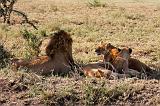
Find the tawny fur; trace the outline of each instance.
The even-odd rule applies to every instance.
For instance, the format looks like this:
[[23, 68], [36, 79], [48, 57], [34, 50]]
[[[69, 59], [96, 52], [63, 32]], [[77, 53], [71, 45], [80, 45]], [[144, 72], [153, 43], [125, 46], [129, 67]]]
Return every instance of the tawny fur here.
[[103, 59], [107, 62], [108, 62], [112, 61], [115, 57], [116, 58], [117, 55], [120, 51], [120, 49], [115, 47], [109, 43], [107, 44], [103, 43], [99, 43], [101, 44], [96, 48], [95, 53], [96, 51], [97, 55], [99, 55], [103, 54], [104, 55]]
[[47, 56], [41, 56], [34, 59], [28, 60], [18, 60], [13, 62], [13, 63], [16, 67], [17, 68], [22, 67], [26, 67], [33, 72], [34, 72], [38, 74], [44, 75], [52, 73], [55, 74], [65, 74], [72, 70], [73, 69], [74, 61], [72, 55], [72, 39], [69, 34], [62, 30], [60, 30], [52, 36], [48, 45], [46, 48], [46, 52]]
[[121, 73], [125, 73], [129, 71], [128, 64], [128, 60], [130, 57], [130, 55], [132, 51], [130, 48], [123, 48], [111, 62], [111, 65], [112, 63], [115, 68], [117, 72], [118, 73], [123, 74]]
[[85, 76], [93, 77], [100, 78], [104, 77], [108, 79], [111, 75], [112, 71], [111, 71], [100, 66], [101, 63], [91, 63], [93, 64], [88, 64], [84, 66], [83, 66], [82, 70], [83, 70]]
[[[100, 54], [104, 55], [104, 61], [108, 61], [108, 62], [113, 60], [120, 51], [120, 49], [110, 44], [111, 43], [105, 44], [104, 43], [100, 45], [96, 48], [95, 52], [100, 55]], [[142, 72], [143, 71], [147, 73], [148, 74], [152, 73], [152, 69], [145, 64], [136, 59], [132, 58], [129, 58], [128, 61], [128, 65], [129, 69], [137, 70], [138, 72]], [[115, 54], [114, 55], [110, 55], [110, 53], [109, 52], [113, 52], [111, 54]], [[112, 51], [110, 50], [114, 50], [114, 52]], [[106, 51], [101, 51], [104, 50]]]
[[98, 62], [100, 63], [94, 63], [88, 64], [84, 66], [83, 65], [83, 69], [82, 67], [85, 76], [90, 77], [102, 78], [111, 79], [116, 79], [129, 77], [134, 76], [136, 76], [138, 74], [137, 72], [136, 75], [133, 75], [136, 73], [132, 73], [134, 71], [130, 72], [130, 71], [124, 74], [122, 74], [116, 73], [112, 71], [105, 68], [103, 67], [105, 66], [103, 62], [102, 63]]

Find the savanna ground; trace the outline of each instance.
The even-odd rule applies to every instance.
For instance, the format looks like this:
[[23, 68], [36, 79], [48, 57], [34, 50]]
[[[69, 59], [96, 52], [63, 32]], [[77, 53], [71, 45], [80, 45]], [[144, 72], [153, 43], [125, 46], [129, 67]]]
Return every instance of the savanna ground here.
[[[12, 21], [13, 25], [9, 26], [5, 24], [0, 24], [0, 36], [1, 42], [6, 50], [14, 57], [21, 58], [31, 58], [36, 54], [32, 48], [38, 43], [39, 39], [43, 39], [47, 38], [49, 34], [60, 28], [69, 32], [72, 36], [74, 42], [73, 45], [73, 54], [74, 58], [77, 63], [86, 63], [98, 61], [100, 57], [97, 56], [94, 51], [97, 46], [101, 41], [112, 44], [121, 48], [125, 46], [129, 47], [133, 49], [132, 57], [136, 58], [150, 66], [156, 67], [160, 67], [160, 0], [113, 0], [115, 1], [107, 0], [96, 2], [85, 0], [18, 0], [15, 6], [15, 9], [25, 12], [28, 16], [30, 20], [32, 20], [39, 29], [35, 30], [27, 24], [20, 25], [22, 19], [16, 15], [12, 15]], [[0, 74], [0, 105], [4, 106], [9, 105], [43, 105], [115, 105], [156, 105], [160, 105], [160, 81], [155, 79], [149, 80], [141, 80], [136, 78], [128, 79], [112, 80], [102, 79], [86, 78], [75, 73], [72, 77], [48, 76], [50, 77], [39, 76], [32, 73], [27, 73], [22, 70], [18, 72], [13, 72], [9, 65], [5, 68], [1, 69]], [[24, 39], [24, 35], [28, 35], [27, 34], [32, 36], [36, 35], [36, 40], [31, 42]]]

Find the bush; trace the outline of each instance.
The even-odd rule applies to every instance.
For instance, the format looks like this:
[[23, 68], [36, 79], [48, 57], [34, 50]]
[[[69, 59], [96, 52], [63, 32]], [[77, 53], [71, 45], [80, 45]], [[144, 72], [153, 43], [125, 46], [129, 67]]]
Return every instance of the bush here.
[[38, 56], [38, 55], [40, 52], [39, 46], [40, 46], [42, 42], [40, 37], [35, 34], [32, 34], [34, 33], [27, 31], [29, 30], [24, 29], [26, 30], [21, 31], [21, 33], [23, 37], [27, 42], [27, 48], [26, 46], [27, 53], [26, 54], [27, 58], [30, 58], [32, 56]]
[[9, 52], [5, 50], [3, 45], [1, 43], [0, 46], [0, 68], [2, 68], [6, 67], [9, 61], [9, 59], [11, 56]]
[[100, 1], [102, 0], [91, 0], [88, 2], [89, 6], [94, 7], [105, 7], [106, 5], [105, 4]]

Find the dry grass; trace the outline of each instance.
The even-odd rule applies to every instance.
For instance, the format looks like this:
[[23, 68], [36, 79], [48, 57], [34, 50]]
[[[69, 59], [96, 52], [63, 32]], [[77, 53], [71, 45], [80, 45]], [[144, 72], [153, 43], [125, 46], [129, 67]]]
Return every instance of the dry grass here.
[[[87, 63], [99, 60], [94, 51], [100, 41], [109, 42], [116, 46], [121, 47], [127, 46], [133, 49], [133, 53], [132, 56], [149, 65], [156, 65], [160, 64], [160, 8], [158, 4], [160, 4], [159, 0], [135, 0], [137, 1], [129, 0], [100, 0], [98, 5], [91, 6], [87, 0], [33, 0], [19, 0], [15, 7], [17, 9], [26, 13], [31, 20], [39, 22], [35, 25], [40, 29], [36, 31], [31, 27], [27, 25], [22, 25], [18, 24], [21, 20], [14, 15], [13, 19], [18, 23], [10, 26], [4, 24], [0, 24], [0, 38], [4, 43], [5, 48], [13, 55], [16, 57], [26, 58], [34, 55], [27, 48], [29, 47], [26, 40], [23, 37], [21, 31], [27, 30], [41, 39], [45, 39], [44, 34], [50, 35], [49, 34], [59, 28], [64, 29], [72, 35], [74, 41], [73, 46], [73, 55], [75, 60], [80, 63]], [[132, 103], [139, 102], [144, 103], [149, 103], [155, 105], [160, 103], [159, 96], [159, 81], [150, 81], [129, 79], [116, 81], [101, 80], [97, 79], [77, 78], [66, 78], [51, 76], [53, 77], [45, 77], [24, 73], [16, 74], [12, 72], [9, 67], [0, 71], [1, 79], [7, 79], [7, 81], [18, 81], [15, 85], [23, 88], [27, 87], [26, 91], [25, 93], [17, 91], [18, 95], [13, 93], [10, 99], [13, 99], [12, 96], [23, 96], [16, 99], [18, 104], [19, 103], [23, 102], [32, 104], [34, 102], [39, 102], [36, 104], [42, 104], [53, 105], [60, 104], [58, 105], [67, 104], [82, 104], [86, 105], [97, 104], [104, 104], [117, 103], [122, 104], [127, 102]], [[25, 76], [21, 82], [20, 80], [23, 74]], [[150, 89], [155, 87], [155, 93]], [[7, 103], [13, 100], [3, 100]], [[97, 93], [99, 97], [95, 97]], [[14, 89], [8, 89], [12, 91]], [[3, 99], [2, 95], [0, 99]], [[20, 85], [16, 85], [20, 83]]]
[[86, 78], [78, 77], [80, 78], [72, 77], [73, 78], [67, 77], [60, 77], [56, 76], [52, 77], [44, 77], [38, 76], [32, 73], [28, 73], [20, 72], [18, 73], [8, 72], [12, 70], [3, 70], [0, 75], [1, 79], [0, 80], [0, 88], [2, 89], [0, 92], [1, 93], [0, 98], [0, 103], [2, 104], [17, 105], [76, 105], [74, 104], [81, 105], [104, 105], [127, 104], [152, 105], [156, 105], [160, 103], [159, 99], [159, 86], [160, 82], [156, 80], [149, 80], [149, 81], [133, 79], [108, 80], [104, 79], [98, 79]]
[[[76, 60], [87, 62], [94, 61], [98, 60], [94, 52], [94, 49], [99, 42], [102, 41], [106, 42], [110, 42], [117, 46], [121, 47], [126, 46], [133, 48], [133, 56], [148, 64], [153, 64], [157, 62], [160, 58], [159, 47], [160, 38], [159, 31], [159, 26], [160, 28], [159, 21], [160, 21], [159, 16], [160, 11], [157, 5], [158, 1], [156, 3], [152, 2], [139, 0], [134, 2], [128, 1], [129, 2], [124, 1], [125, 5], [121, 5], [122, 1], [113, 2], [109, 1], [101, 1], [108, 6], [102, 7], [92, 7], [88, 6], [88, 1], [77, 1], [79, 0], [73, 1], [74, 0], [60, 1], [57, 0], [53, 1], [31, 1], [33, 2], [19, 0], [15, 8], [16, 8], [27, 13], [30, 19], [40, 22], [36, 25], [40, 28], [36, 33], [41, 33], [39, 32], [46, 31], [48, 35], [50, 32], [54, 31], [58, 28], [65, 29], [71, 33], [74, 40], [73, 48], [74, 48], [73, 54]], [[22, 49], [15, 50], [17, 49], [12, 49], [11, 51], [17, 50], [14, 53], [16, 56], [23, 57], [23, 52], [25, 44], [22, 39], [22, 35], [20, 33], [21, 30], [28, 29], [35, 33], [33, 29], [27, 25], [23, 26], [16, 24], [18, 25], [9, 26], [1, 24], [0, 30], [2, 38], [9, 40], [7, 43], [10, 43], [9, 47], [6, 47], [10, 50], [14, 45]], [[22, 55], [18, 55], [22, 53]], [[88, 52], [88, 54], [85, 53]]]

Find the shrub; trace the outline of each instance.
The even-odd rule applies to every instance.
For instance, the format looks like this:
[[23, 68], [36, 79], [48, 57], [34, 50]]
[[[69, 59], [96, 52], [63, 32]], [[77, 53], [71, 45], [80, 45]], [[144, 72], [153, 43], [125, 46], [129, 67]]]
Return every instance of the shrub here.
[[88, 2], [89, 6], [94, 7], [105, 7], [106, 5], [105, 4], [100, 1], [102, 0], [91, 0]]
[[38, 55], [40, 52], [39, 46], [40, 46], [42, 42], [40, 37], [35, 34], [32, 34], [34, 33], [27, 31], [29, 30], [24, 29], [26, 30], [21, 31], [21, 33], [23, 37], [27, 42], [27, 46], [29, 47], [26, 47], [27, 52], [26, 53], [27, 58], [30, 58], [32, 56], [38, 56]]
[[9, 57], [10, 59], [11, 55], [7, 50], [5, 50], [3, 45], [1, 43], [0, 46], [0, 68], [2, 68], [6, 67], [8, 62], [9, 62]]

